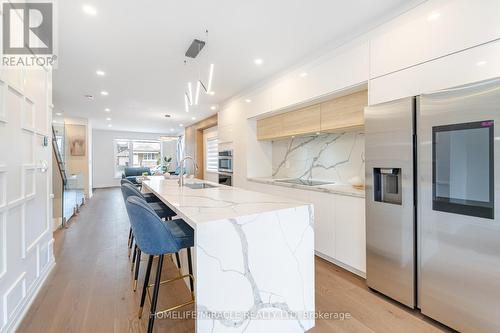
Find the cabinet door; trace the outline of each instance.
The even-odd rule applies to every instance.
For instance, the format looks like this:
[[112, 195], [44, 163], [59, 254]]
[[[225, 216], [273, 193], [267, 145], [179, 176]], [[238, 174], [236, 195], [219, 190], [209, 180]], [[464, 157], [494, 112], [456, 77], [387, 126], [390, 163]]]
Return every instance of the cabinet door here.
[[348, 128], [361, 127], [364, 125], [364, 108], [368, 103], [367, 90], [366, 90], [337, 98], [321, 104], [321, 131], [329, 131]]
[[335, 252], [337, 260], [350, 266], [362, 272], [366, 272], [366, 241], [365, 218], [365, 200], [361, 198], [337, 195], [335, 201]]
[[321, 127], [321, 118], [320, 105], [315, 105], [310, 107], [286, 113], [283, 116], [283, 132], [285, 136], [289, 136], [305, 134], [314, 133], [319, 132]]
[[[335, 216], [334, 212], [335, 206], [335, 196], [331, 195], [319, 194], [314, 202], [314, 207], [315, 221], [314, 225], [315, 239], [315, 250], [320, 253], [332, 258], [336, 258], [335, 249]], [[308, 201], [312, 201], [309, 198]]]
[[233, 142], [233, 126], [231, 125], [225, 125], [223, 126], [219, 125], [218, 128], [218, 143], [226, 143]]
[[266, 118], [257, 121], [257, 134], [258, 140], [267, 140], [283, 136], [283, 115], [279, 115]]

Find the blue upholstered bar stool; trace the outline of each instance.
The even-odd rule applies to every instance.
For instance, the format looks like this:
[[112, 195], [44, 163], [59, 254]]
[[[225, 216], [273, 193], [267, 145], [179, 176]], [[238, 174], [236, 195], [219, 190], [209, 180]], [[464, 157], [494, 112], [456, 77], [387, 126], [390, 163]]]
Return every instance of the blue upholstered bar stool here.
[[[161, 311], [166, 312], [194, 303], [193, 283], [194, 279], [192, 272], [191, 254], [190, 249], [194, 244], [194, 231], [181, 219], [165, 222], [161, 220], [144, 200], [136, 196], [130, 196], [126, 201], [126, 205], [136, 242], [141, 251], [149, 255], [148, 265], [142, 292], [139, 314], [139, 318], [141, 317], [147, 291], [149, 287], [153, 287], [153, 295], [151, 301], [150, 316], [148, 326], [148, 333], [153, 331], [154, 320], [156, 315], [156, 309], [160, 285], [189, 277], [191, 284], [191, 301]], [[161, 281], [161, 277], [164, 255], [176, 253], [185, 248], [188, 250], [189, 268], [189, 274], [165, 281]], [[159, 256], [154, 285], [149, 285], [149, 281], [153, 257]]]
[[126, 183], [122, 184], [122, 193], [124, 196], [125, 201], [127, 196], [133, 195], [137, 196], [141, 198], [147, 202], [160, 218], [170, 219], [177, 214], [165, 204], [159, 200], [155, 201], [148, 201], [147, 197], [134, 186]]
[[[166, 220], [170, 220], [177, 214], [162, 202], [153, 202], [147, 203], [155, 212], [160, 218], [165, 218]], [[142, 193], [134, 186], [127, 183], [123, 183], [121, 187], [123, 197], [125, 201], [131, 196], [136, 196], [141, 198], [147, 202]], [[140, 265], [141, 251], [136, 244], [133, 251], [132, 264], [131, 270], [134, 270], [134, 263], [135, 265], [134, 290], [136, 290]], [[129, 245], [129, 249], [131, 248], [135, 237], [134, 233], [129, 231], [130, 238]], [[176, 253], [177, 266], [180, 267], [180, 258], [178, 253]]]
[[[161, 202], [161, 201], [155, 194], [151, 193], [142, 193], [141, 191], [141, 193], [146, 201], [149, 203], [154, 202]], [[128, 184], [137, 188], [137, 185], [133, 183], [129, 180], [124, 178], [120, 180], [121, 185], [126, 184]]]
[[[162, 207], [163, 203], [161, 201], [157, 196], [152, 193], [143, 193], [139, 191], [138, 191], [142, 196], [148, 203], [157, 203]], [[121, 185], [127, 184], [131, 186], [136, 189], [137, 189], [137, 185], [125, 178], [124, 178], [120, 180]], [[132, 230], [130, 227], [129, 234], [128, 243], [130, 250], [132, 247], [133, 239]]]

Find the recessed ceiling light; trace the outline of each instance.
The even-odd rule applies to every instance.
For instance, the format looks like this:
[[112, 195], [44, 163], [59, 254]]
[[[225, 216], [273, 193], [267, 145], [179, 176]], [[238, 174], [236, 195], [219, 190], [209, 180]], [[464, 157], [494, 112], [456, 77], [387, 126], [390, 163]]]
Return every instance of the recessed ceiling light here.
[[246, 104], [247, 103], [251, 103], [252, 101], [253, 100], [246, 98], [248, 99], [245, 99]]
[[479, 61], [476, 63], [476, 66], [484, 66], [487, 62], [483, 60]]
[[218, 108], [215, 106], [211, 106], [210, 108], [211, 110], [215, 110]]
[[179, 124], [180, 128], [181, 127], [185, 126], [183, 124]]
[[105, 112], [109, 112], [112, 110], [109, 108], [105, 108], [104, 110]]
[[56, 116], [62, 116], [62, 113], [58, 112], [57, 114], [56, 112]]
[[259, 58], [255, 58], [257, 59], [254, 59], [254, 63], [259, 66], [263, 64], [263, 59]]
[[306, 72], [302, 72], [298, 75], [300, 75], [300, 77], [305, 77], [309, 74]]
[[101, 91], [101, 95], [104, 96], [108, 96], [109, 94], [109, 92], [105, 91]]
[[82, 11], [88, 15], [92, 16], [96, 16], [97, 15], [97, 11], [95, 7], [91, 6], [91, 5], [86, 4], [82, 6]]
[[96, 73], [98, 76], [104, 76], [107, 74], [105, 72], [101, 70], [97, 70]]
[[111, 121], [111, 118], [109, 117], [106, 118], [107, 121]]
[[195, 120], [196, 120], [196, 117], [193, 117], [190, 119]]
[[108, 124], [108, 127], [112, 127], [112, 124]]
[[440, 16], [440, 13], [438, 12], [433, 12], [429, 14], [427, 18], [428, 21], [433, 21], [437, 20]]

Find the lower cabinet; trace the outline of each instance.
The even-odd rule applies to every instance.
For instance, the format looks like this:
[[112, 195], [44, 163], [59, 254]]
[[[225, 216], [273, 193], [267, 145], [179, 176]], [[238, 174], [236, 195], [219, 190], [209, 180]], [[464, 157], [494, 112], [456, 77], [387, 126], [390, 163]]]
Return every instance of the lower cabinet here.
[[362, 272], [366, 272], [366, 241], [365, 218], [365, 200], [361, 198], [335, 195], [335, 230], [334, 234], [335, 244], [335, 259], [350, 266], [355, 269]]

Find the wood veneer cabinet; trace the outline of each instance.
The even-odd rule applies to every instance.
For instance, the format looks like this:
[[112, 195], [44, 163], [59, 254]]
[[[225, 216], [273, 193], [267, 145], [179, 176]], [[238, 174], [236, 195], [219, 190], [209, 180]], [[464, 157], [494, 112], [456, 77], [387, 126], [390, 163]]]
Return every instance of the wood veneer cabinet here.
[[281, 114], [279, 115], [270, 117], [262, 119], [257, 121], [257, 134], [258, 140], [269, 140], [281, 137], [283, 136], [283, 118], [285, 114]]
[[319, 132], [321, 128], [321, 110], [320, 105], [315, 105], [310, 107], [293, 111], [283, 114], [283, 127], [282, 136], [290, 136], [313, 133]]
[[358, 92], [337, 98], [327, 102], [321, 103], [321, 131], [327, 132], [332, 131], [336, 131], [340, 129], [344, 129], [355, 128], [364, 126], [364, 108], [368, 103], [367, 90]]
[[355, 93], [340, 97], [318, 104], [305, 108], [262, 119], [257, 121], [257, 134], [258, 140], [270, 140], [293, 136], [312, 134], [319, 132], [334, 132], [364, 127], [364, 108], [368, 103], [367, 90], [363, 90]]

